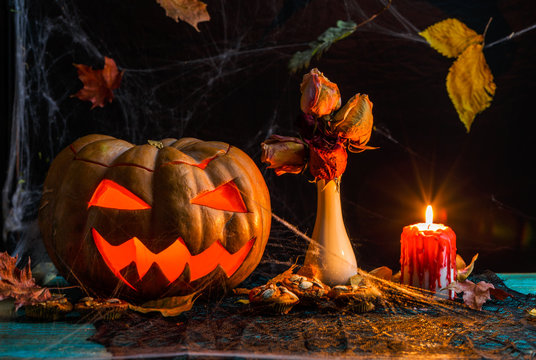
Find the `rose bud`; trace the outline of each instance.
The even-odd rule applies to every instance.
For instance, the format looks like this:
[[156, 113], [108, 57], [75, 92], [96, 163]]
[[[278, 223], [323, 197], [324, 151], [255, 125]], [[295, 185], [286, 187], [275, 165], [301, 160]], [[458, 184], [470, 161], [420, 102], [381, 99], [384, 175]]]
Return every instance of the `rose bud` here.
[[268, 168], [273, 168], [277, 176], [287, 173], [298, 174], [303, 170], [306, 164], [307, 155], [305, 143], [299, 139], [294, 137], [289, 137], [276, 135], [272, 135], [261, 144], [262, 151], [261, 160], [263, 162], [269, 164]]
[[323, 179], [327, 181], [340, 177], [344, 173], [347, 162], [347, 153], [345, 148], [340, 143], [336, 143], [333, 145], [323, 145], [318, 141], [314, 141], [310, 143], [310, 151], [309, 168], [311, 173], [315, 179]]
[[356, 94], [336, 113], [330, 125], [330, 129], [332, 134], [341, 138], [350, 140], [350, 150], [354, 149], [364, 150], [373, 148], [365, 146], [369, 140], [371, 135], [373, 124], [373, 120], [372, 109], [373, 105], [366, 94]]
[[336, 84], [329, 81], [318, 69], [314, 68], [309, 73], [304, 75], [300, 88], [302, 94], [300, 103], [301, 109], [305, 114], [312, 115], [319, 117], [330, 114], [341, 106], [340, 92]]

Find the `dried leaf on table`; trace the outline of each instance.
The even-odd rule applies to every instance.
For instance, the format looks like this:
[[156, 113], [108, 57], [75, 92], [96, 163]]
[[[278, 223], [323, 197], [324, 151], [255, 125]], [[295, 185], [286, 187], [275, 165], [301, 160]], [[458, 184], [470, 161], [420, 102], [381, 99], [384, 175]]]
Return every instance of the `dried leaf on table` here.
[[139, 312], [144, 313], [155, 312], [159, 312], [166, 317], [170, 317], [177, 316], [184, 312], [189, 311], [192, 307], [194, 303], [197, 298], [198, 293], [194, 293], [186, 296], [169, 297], [151, 301], [149, 301], [139, 306], [137, 305], [129, 304], [129, 309]]
[[449, 96], [458, 114], [460, 119], [465, 126], [468, 133], [476, 115], [490, 106], [496, 89], [496, 85], [493, 81], [493, 76], [484, 56], [482, 44], [472, 44], [461, 54], [450, 68], [446, 81], [446, 85]]
[[481, 281], [476, 284], [468, 280], [461, 282], [454, 282], [448, 285], [447, 289], [455, 291], [457, 293], [463, 293], [463, 299], [465, 304], [471, 308], [477, 310], [481, 310], [483, 305], [486, 301], [491, 299], [490, 294], [490, 290], [495, 288], [492, 284]]
[[89, 101], [93, 104], [91, 108], [92, 109], [98, 106], [103, 107], [108, 102], [112, 102], [114, 97], [113, 90], [119, 88], [122, 79], [123, 73], [119, 71], [114, 60], [105, 56], [105, 62], [103, 70], [95, 70], [89, 66], [81, 64], [74, 64], [78, 71], [79, 78], [84, 85], [83, 88], [70, 97], [76, 97], [83, 101]]
[[369, 274], [370, 274], [379, 278], [382, 279], [386, 280], [391, 281], [392, 277], [392, 270], [389, 268], [385, 266], [383, 266], [378, 268], [377, 268], [370, 271]]
[[457, 281], [461, 282], [465, 281], [472, 272], [474, 268], [474, 264], [478, 257], [478, 252], [472, 259], [470, 264], [468, 265], [467, 266], [459, 254], [456, 258], [457, 272]]
[[199, 32], [197, 25], [199, 22], [210, 21], [210, 16], [206, 10], [207, 4], [206, 4], [198, 0], [156, 0], [165, 10], [167, 16], [173, 19], [177, 22], [180, 20], [187, 22]]
[[453, 18], [449, 18], [430, 26], [423, 31], [418, 33], [427, 40], [431, 47], [443, 55], [449, 57], [457, 57], [470, 45], [475, 44], [479, 44], [483, 42], [483, 36], [477, 33], [458, 20]]
[[359, 286], [363, 284], [364, 283], [364, 279], [362, 275], [358, 273], [350, 277], [349, 281], [350, 285], [357, 286]]
[[238, 296], [243, 295], [248, 295], [250, 291], [250, 289], [244, 288], [235, 288], [231, 291], [233, 291], [233, 294]]
[[490, 289], [490, 295], [499, 300], [503, 300], [509, 297], [512, 297], [512, 295], [505, 291], [504, 290], [495, 288], [496, 289]]
[[45, 301], [51, 298], [51, 295], [48, 289], [36, 285], [35, 281], [32, 277], [30, 265], [30, 259], [27, 265], [21, 270], [15, 266], [17, 258], [12, 257], [6, 252], [2, 252], [0, 255], [0, 301], [5, 299], [12, 298], [17, 309], [22, 306], [39, 302]]

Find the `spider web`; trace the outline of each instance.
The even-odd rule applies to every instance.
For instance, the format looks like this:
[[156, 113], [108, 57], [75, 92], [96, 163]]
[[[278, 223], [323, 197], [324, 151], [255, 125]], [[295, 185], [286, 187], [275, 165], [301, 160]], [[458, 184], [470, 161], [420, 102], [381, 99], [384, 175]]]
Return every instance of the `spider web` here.
[[[241, 148], [257, 162], [270, 188], [273, 212], [294, 227], [274, 219], [269, 242], [259, 267], [243, 286], [258, 286], [302, 259], [308, 242], [300, 233], [310, 233], [315, 218], [314, 189], [302, 176], [276, 176], [259, 163], [261, 142], [272, 134], [295, 135], [301, 75], [289, 75], [287, 68], [289, 58], [339, 19], [361, 22], [387, 5], [388, 1], [340, 1], [329, 12], [317, 1], [254, 2], [231, 4], [225, 0], [209, 2], [212, 21], [200, 24], [201, 32], [165, 17], [163, 9], [154, 1], [133, 3], [119, 0], [94, 2], [11, 0], [15, 33], [15, 83], [7, 174], [3, 189], [3, 245], [10, 253], [31, 256], [34, 264], [48, 261], [36, 221], [44, 176], [54, 156], [77, 138], [90, 133], [105, 133], [137, 144], [168, 137], [194, 136], [206, 140], [224, 140]], [[408, 95], [417, 85], [441, 90], [448, 63], [430, 52], [418, 60], [401, 49], [428, 49], [418, 31], [448, 16], [458, 17], [480, 32], [490, 17], [485, 12], [494, 6], [480, 3], [460, 7], [456, 1], [393, 2], [387, 12], [332, 48], [314, 63], [340, 86], [344, 101], [356, 91], [370, 91], [375, 104], [376, 128], [372, 141], [385, 152], [352, 157], [343, 180], [343, 208], [360, 267], [369, 268], [387, 264], [397, 270], [400, 229], [420, 218], [414, 208], [386, 190], [378, 191], [372, 183], [394, 174], [383, 170], [391, 165], [385, 157], [409, 157], [411, 176], [402, 168], [395, 171], [398, 191], [421, 202], [444, 189], [447, 180], [460, 185], [464, 173], [472, 164], [483, 162], [477, 181], [496, 169], [483, 167], [504, 156], [494, 146], [500, 143], [505, 124], [499, 121], [483, 151], [474, 150], [486, 133], [477, 133], [464, 145], [477, 153], [457, 173], [439, 169], [440, 158], [462, 144], [455, 119], [442, 114], [452, 107], [446, 97], [437, 99], [439, 91], [431, 91], [421, 102], [435, 104], [420, 110]], [[99, 340], [124, 355], [135, 338], [146, 346], [146, 357], [157, 348], [163, 358], [168, 350], [173, 356], [222, 355], [247, 357], [239, 351], [254, 351], [253, 357], [314, 353], [344, 356], [406, 354], [452, 354], [453, 345], [460, 356], [529, 356], [534, 353], [534, 326], [523, 317], [526, 308], [535, 306], [533, 297], [518, 294], [504, 303], [490, 302], [482, 315], [456, 305], [446, 306], [414, 293], [402, 297], [399, 289], [378, 283], [387, 301], [370, 314], [320, 314], [311, 319], [312, 310], [300, 310], [288, 317], [254, 315], [232, 298], [196, 305], [194, 318], [182, 318], [183, 326], [166, 320], [133, 315], [127, 319], [130, 334], [117, 322], [113, 327], [99, 326]], [[533, 35], [534, 19], [527, 15], [512, 27], [507, 19], [495, 18], [489, 33], [490, 64], [497, 77], [505, 74], [502, 90], [513, 95], [517, 88], [534, 89], [531, 52], [516, 51], [513, 42]], [[71, 63], [81, 63], [102, 69], [104, 55], [113, 58], [125, 75], [112, 104], [89, 111], [90, 104], [71, 97], [82, 86]], [[485, 209], [491, 223], [506, 216], [524, 229], [510, 235], [522, 250], [534, 250], [534, 236], [528, 235], [536, 218], [522, 202], [503, 203], [491, 187], [468, 186], [483, 207], [453, 205], [470, 213]], [[523, 110], [513, 111], [529, 98], [521, 93], [518, 100], [497, 100], [497, 116], [521, 118]], [[521, 139], [518, 146], [508, 146], [506, 157], [533, 156], [523, 125], [518, 123]], [[486, 246], [489, 233], [477, 236], [467, 253]], [[491, 256], [510, 246], [504, 239], [489, 250]], [[430, 156], [430, 142], [437, 141], [447, 149]], [[525, 174], [514, 160], [514, 178], [522, 179]], [[441, 132], [427, 124], [429, 118], [439, 118]], [[522, 13], [530, 14], [528, 2], [517, 1]], [[422, 182], [427, 172], [443, 181]], [[500, 281], [489, 275], [486, 279], [500, 287]], [[372, 228], [388, 231], [383, 239]], [[440, 141], [442, 131], [455, 137]], [[339, 67], [343, 68], [337, 79], [330, 77]], [[518, 66], [513, 74], [504, 63]], [[389, 48], [400, 51], [395, 61]], [[382, 255], [378, 254], [377, 242], [382, 243]], [[454, 156], [449, 165], [461, 161]], [[473, 7], [483, 12], [478, 18]], [[469, 229], [474, 224], [459, 223]], [[409, 132], [418, 129], [414, 139]], [[466, 231], [465, 240], [474, 234]]]

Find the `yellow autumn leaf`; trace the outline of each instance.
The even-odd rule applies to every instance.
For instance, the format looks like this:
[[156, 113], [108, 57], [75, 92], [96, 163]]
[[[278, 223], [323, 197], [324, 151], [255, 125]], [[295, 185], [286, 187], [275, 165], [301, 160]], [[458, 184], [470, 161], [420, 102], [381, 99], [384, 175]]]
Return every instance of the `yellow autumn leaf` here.
[[179, 19], [186, 22], [195, 28], [199, 32], [197, 25], [199, 22], [208, 21], [211, 19], [206, 9], [207, 5], [199, 0], [156, 0], [165, 10], [167, 16], [178, 22]]
[[449, 96], [461, 120], [469, 133], [472, 124], [476, 115], [489, 107], [495, 93], [496, 86], [493, 80], [493, 76], [484, 56], [482, 44], [472, 44], [460, 55], [450, 68], [446, 80], [446, 85]]
[[483, 36], [477, 33], [473, 30], [469, 28], [463, 23], [456, 19], [452, 18], [442, 21], [430, 26], [420, 33], [419, 34], [425, 38], [431, 46], [433, 48], [443, 55], [449, 57], [457, 57], [470, 45], [483, 43]]

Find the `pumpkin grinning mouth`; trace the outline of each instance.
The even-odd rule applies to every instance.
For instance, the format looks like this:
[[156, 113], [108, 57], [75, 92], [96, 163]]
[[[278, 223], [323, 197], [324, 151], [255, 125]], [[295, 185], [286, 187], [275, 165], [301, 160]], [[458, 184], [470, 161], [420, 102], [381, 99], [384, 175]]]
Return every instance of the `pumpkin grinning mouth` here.
[[220, 266], [227, 276], [231, 277], [244, 261], [252, 248], [256, 238], [254, 237], [233, 254], [229, 253], [218, 240], [198, 255], [192, 255], [183, 241], [180, 237], [167, 248], [156, 254], [147, 248], [136, 236], [119, 245], [112, 245], [101, 236], [96, 229], [92, 228], [92, 233], [95, 244], [101, 256], [111, 271], [128, 286], [135, 290], [137, 289], [121, 275], [120, 271], [131, 264], [135, 264], [140, 281], [154, 264], [157, 265], [170, 284], [181, 276], [187, 263], [190, 270], [190, 282], [194, 281], [207, 275]]

